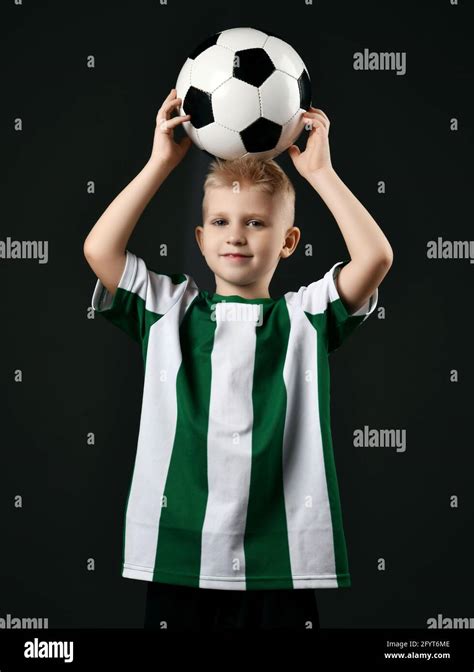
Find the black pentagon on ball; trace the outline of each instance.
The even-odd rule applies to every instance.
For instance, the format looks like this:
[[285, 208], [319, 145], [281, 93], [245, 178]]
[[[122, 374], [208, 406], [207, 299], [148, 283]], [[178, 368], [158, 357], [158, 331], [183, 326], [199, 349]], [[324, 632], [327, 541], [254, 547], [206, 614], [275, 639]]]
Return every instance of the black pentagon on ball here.
[[240, 50], [235, 53], [234, 58], [233, 76], [249, 84], [259, 87], [272, 73], [276, 69], [268, 54], [262, 48], [253, 48], [251, 49]]
[[183, 109], [185, 114], [190, 114], [191, 116], [190, 123], [196, 128], [201, 128], [215, 121], [212, 109], [211, 94], [191, 86], [186, 93], [183, 103]]
[[188, 58], [195, 59], [202, 53], [207, 49], [215, 45], [219, 36], [222, 31], [212, 35], [202, 42], [189, 54]]
[[282, 126], [272, 121], [263, 118], [259, 118], [249, 126], [239, 133], [247, 151], [252, 153], [268, 151], [274, 149], [280, 138], [282, 130]]
[[311, 84], [306, 68], [298, 78], [298, 87], [300, 91], [300, 107], [304, 110], [308, 110], [311, 106]]

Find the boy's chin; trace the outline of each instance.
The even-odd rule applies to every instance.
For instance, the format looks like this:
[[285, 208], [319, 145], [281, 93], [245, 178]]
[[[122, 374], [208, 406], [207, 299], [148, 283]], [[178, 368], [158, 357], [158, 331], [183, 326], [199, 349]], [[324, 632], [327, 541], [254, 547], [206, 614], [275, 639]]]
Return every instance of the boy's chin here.
[[251, 280], [246, 278], [241, 274], [234, 273], [224, 274], [226, 275], [214, 273], [215, 277], [216, 286], [220, 283], [225, 283], [229, 285], [233, 285], [236, 290], [250, 284]]

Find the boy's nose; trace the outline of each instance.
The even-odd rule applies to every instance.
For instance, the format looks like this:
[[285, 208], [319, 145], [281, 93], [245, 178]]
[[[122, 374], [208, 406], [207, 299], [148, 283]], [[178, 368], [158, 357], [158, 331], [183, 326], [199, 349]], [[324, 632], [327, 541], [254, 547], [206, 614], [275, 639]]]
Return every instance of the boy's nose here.
[[228, 236], [227, 238], [228, 242], [232, 242], [234, 243], [239, 241], [244, 242], [245, 240], [245, 235], [244, 231], [237, 226], [235, 228], [231, 228], [228, 232]]
[[226, 240], [229, 246], [234, 246], [238, 248], [245, 246], [246, 242], [243, 238], [230, 237]]

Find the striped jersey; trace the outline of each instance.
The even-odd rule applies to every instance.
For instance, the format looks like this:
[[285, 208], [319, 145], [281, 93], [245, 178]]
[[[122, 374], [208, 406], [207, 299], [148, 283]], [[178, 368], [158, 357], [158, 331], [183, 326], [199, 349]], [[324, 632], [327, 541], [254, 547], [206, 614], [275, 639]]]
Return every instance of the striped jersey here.
[[199, 289], [190, 275], [162, 273], [149, 269], [144, 260], [127, 250], [124, 271], [113, 296], [97, 278], [92, 300], [92, 308], [127, 333], [140, 345], [144, 364], [143, 398], [135, 461], [124, 516], [122, 577], [204, 588], [235, 590], [346, 587], [351, 585], [330, 426], [330, 373], [328, 357], [374, 310], [379, 296], [377, 289], [362, 308], [350, 315], [338, 294], [334, 276], [349, 260], [336, 263], [321, 279], [279, 297], [247, 299], [236, 295], [225, 296]]

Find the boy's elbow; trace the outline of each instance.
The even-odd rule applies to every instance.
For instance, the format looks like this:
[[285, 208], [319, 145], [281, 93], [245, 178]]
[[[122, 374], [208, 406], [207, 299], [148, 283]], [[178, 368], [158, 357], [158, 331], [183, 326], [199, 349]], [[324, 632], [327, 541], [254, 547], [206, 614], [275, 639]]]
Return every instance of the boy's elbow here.
[[91, 255], [91, 246], [87, 236], [83, 244], [83, 253], [86, 258]]
[[382, 264], [387, 270], [392, 266], [393, 260], [393, 251], [391, 247], [389, 247], [384, 253], [382, 257]]
[[97, 257], [97, 247], [91, 243], [91, 241], [86, 238], [83, 245], [83, 253], [85, 258], [88, 259], [92, 258]]

